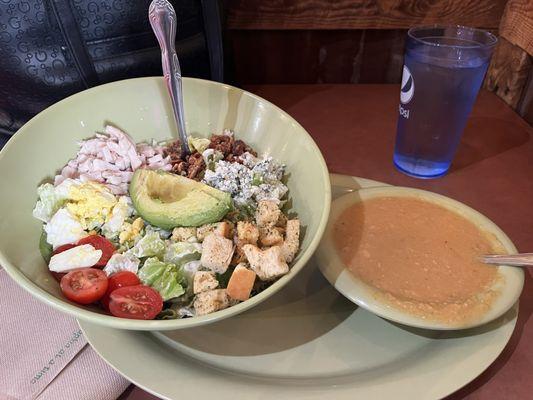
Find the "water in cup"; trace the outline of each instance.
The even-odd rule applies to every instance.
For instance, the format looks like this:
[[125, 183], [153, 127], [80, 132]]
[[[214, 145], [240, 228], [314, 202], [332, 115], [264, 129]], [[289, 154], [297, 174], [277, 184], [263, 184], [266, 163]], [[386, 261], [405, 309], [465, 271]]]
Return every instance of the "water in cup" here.
[[476, 41], [438, 36], [423, 37], [413, 41], [408, 39], [401, 86], [399, 112], [394, 160], [396, 167], [401, 171], [415, 177], [430, 178], [441, 176], [447, 172], [457, 148], [467, 120], [488, 67], [490, 52], [487, 57], [486, 49], [476, 46]]

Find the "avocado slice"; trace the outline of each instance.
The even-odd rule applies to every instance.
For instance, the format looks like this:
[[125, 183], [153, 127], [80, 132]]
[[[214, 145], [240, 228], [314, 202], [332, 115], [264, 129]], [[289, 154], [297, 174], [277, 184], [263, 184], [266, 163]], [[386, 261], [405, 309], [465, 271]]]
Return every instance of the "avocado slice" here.
[[134, 207], [141, 217], [152, 225], [165, 229], [170, 229], [180, 226], [186, 227], [197, 226], [220, 221], [232, 207], [231, 195], [200, 182], [181, 176], [162, 171], [157, 171], [146, 169], [136, 169], [128, 189]]

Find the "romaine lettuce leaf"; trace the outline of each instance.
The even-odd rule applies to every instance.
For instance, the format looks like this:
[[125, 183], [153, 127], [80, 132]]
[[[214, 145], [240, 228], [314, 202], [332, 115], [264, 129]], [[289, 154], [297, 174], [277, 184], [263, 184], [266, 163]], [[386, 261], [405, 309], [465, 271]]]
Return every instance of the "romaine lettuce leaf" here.
[[140, 263], [139, 259], [133, 255], [128, 253], [115, 253], [109, 260], [103, 270], [108, 276], [121, 271], [128, 271], [136, 274]]
[[43, 228], [40, 238], [39, 243], [39, 248], [41, 255], [46, 262], [48, 264], [53, 253], [53, 249], [51, 245], [47, 242], [47, 235]]
[[146, 260], [142, 268], [139, 270], [138, 275], [143, 284], [150, 286], [159, 292], [164, 301], [181, 296], [186, 292], [182, 285], [186, 285], [186, 280], [183, 276], [179, 268], [175, 265], [170, 263], [166, 263], [161, 261], [155, 257], [151, 257]]
[[164, 241], [160, 237], [158, 233], [154, 231], [150, 231], [143, 236], [128, 252], [139, 258], [144, 257], [162, 257], [165, 251], [166, 246]]
[[53, 185], [49, 183], [45, 183], [38, 187], [37, 191], [39, 198], [37, 202], [33, 211], [33, 216], [38, 219], [44, 222], [49, 222], [51, 218], [56, 212], [65, 202], [67, 198], [63, 193], [59, 193]]
[[183, 242], [175, 242], [167, 246], [163, 259], [164, 262], [171, 263], [180, 266], [188, 262], [198, 260], [201, 258], [201, 251], [202, 249], [201, 244], [197, 243]]

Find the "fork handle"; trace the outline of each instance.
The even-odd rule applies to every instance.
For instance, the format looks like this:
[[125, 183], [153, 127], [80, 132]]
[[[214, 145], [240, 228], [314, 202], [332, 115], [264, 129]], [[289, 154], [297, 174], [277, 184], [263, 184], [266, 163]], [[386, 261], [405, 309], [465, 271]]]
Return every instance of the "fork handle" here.
[[533, 253], [520, 253], [522, 254], [508, 255], [485, 255], [480, 258], [483, 263], [490, 264], [502, 265], [517, 266], [533, 266]]
[[149, 17], [150, 23], [160, 45], [162, 58], [162, 66], [164, 77], [171, 100], [182, 148], [186, 154], [190, 154], [185, 126], [181, 70], [175, 48], [176, 24], [176, 14], [171, 4], [166, 0], [153, 0], [149, 8]]

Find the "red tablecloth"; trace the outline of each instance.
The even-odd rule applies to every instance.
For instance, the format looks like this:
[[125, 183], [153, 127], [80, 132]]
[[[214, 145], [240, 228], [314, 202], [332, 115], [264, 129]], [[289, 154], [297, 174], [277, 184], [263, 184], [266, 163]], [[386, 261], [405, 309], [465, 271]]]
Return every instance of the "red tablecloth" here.
[[[392, 163], [392, 158], [398, 110], [399, 88], [395, 85], [266, 85], [246, 88], [283, 108], [301, 123], [313, 137], [322, 151], [331, 172], [358, 176], [398, 185], [421, 188], [444, 194], [472, 206], [489, 217], [505, 230], [521, 252], [533, 252], [533, 129], [492, 93], [482, 91], [474, 108], [452, 168], [447, 176], [434, 180], [419, 180], [408, 177], [396, 171]], [[533, 281], [531, 270], [526, 272], [526, 282], [520, 301], [520, 311], [516, 329], [508, 345], [498, 359], [478, 378], [446, 400], [503, 399], [533, 399], [533, 321], [529, 321], [533, 308]], [[138, 388], [132, 386], [121, 396], [122, 400], [147, 400], [156, 398]]]

